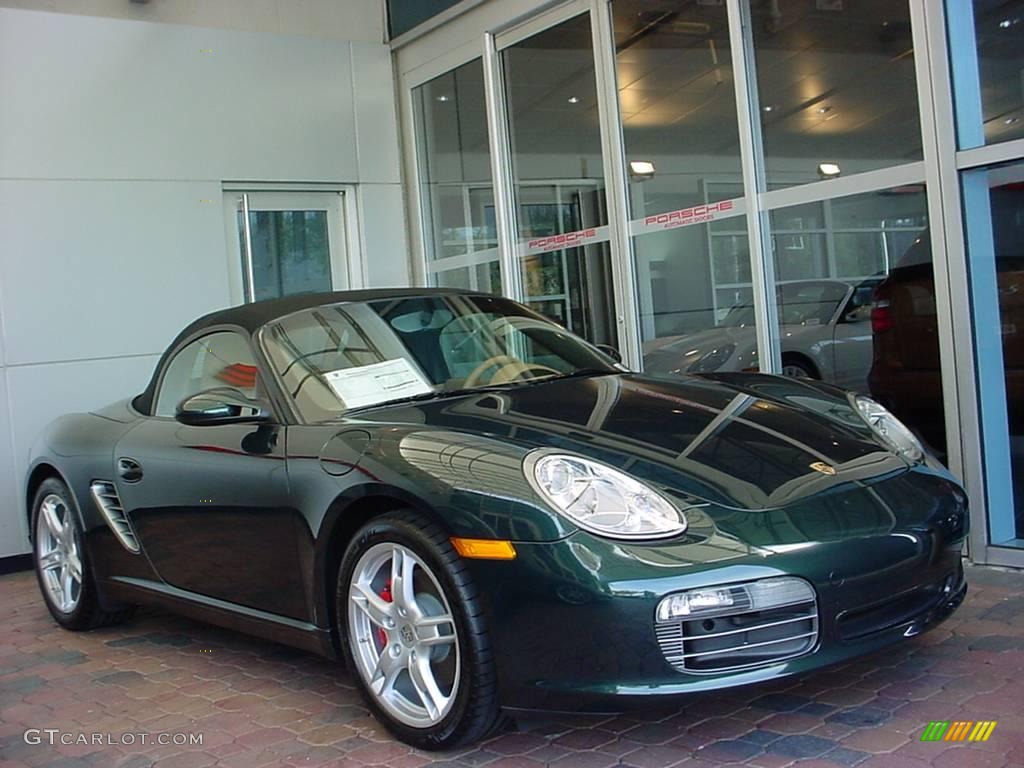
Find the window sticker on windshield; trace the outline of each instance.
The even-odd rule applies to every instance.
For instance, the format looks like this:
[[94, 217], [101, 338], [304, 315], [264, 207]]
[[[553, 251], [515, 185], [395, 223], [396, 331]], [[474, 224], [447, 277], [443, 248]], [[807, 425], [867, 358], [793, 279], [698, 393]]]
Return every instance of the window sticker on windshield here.
[[387, 401], [431, 392], [432, 388], [405, 358], [399, 358], [378, 363], [332, 371], [324, 374], [326, 381], [347, 408], [355, 408]]

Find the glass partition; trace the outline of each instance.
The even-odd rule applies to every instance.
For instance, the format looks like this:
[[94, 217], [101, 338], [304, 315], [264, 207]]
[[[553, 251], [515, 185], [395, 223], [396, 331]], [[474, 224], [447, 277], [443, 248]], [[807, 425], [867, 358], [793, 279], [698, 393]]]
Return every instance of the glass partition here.
[[839, 174], [846, 175], [921, 160], [922, 145], [908, 0], [872, 0], [868, 2], [824, 2], [820, 0], [750, 0], [759, 104], [768, 188], [806, 183]]
[[[500, 270], [495, 222], [494, 201], [481, 59], [475, 59], [413, 90], [415, 127], [417, 135], [417, 161], [427, 270], [432, 284], [443, 285], [451, 279], [456, 260], [466, 288], [489, 291], [500, 290]], [[443, 280], [437, 273], [447, 274]]]
[[613, 7], [619, 99], [627, 164], [630, 170], [630, 225], [635, 255], [638, 308], [645, 372], [664, 375], [757, 367], [753, 313], [737, 326], [735, 308], [751, 304], [749, 248], [741, 200], [743, 194], [737, 115], [726, 6], [694, 4], [682, 1], [615, 0]]
[[773, 246], [777, 278], [776, 295], [783, 374], [818, 379], [844, 388], [871, 395], [894, 411], [941, 455], [946, 449], [941, 382], [936, 298], [924, 184], [915, 184], [774, 210], [771, 214]]
[[1024, 137], [1024, 92], [1022, 88], [1021, 72], [1024, 68], [1024, 1], [1020, 0], [972, 0], [974, 34], [980, 80], [980, 91], [982, 132], [977, 134], [975, 126], [963, 126], [969, 134], [988, 144], [1006, 141]]
[[617, 344], [604, 177], [593, 46], [589, 14], [581, 14], [504, 49], [501, 55], [505, 81], [520, 261], [526, 302], [540, 312], [594, 343]]

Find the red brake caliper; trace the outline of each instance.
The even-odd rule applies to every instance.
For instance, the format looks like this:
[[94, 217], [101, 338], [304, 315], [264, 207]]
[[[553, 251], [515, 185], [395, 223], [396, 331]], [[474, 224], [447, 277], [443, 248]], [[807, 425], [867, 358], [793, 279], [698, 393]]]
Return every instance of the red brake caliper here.
[[[389, 603], [393, 602], [392, 589], [392, 584], [391, 579], [387, 579], [383, 588], [379, 594], [384, 601]], [[376, 630], [379, 644], [382, 649], [388, 645], [388, 639], [385, 630], [381, 627], [377, 627]]]

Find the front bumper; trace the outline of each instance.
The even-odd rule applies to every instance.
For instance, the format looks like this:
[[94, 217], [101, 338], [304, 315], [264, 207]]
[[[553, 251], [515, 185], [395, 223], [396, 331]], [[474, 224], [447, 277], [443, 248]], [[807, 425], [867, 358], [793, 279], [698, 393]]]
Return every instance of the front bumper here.
[[[471, 564], [487, 604], [503, 705], [511, 709], [601, 713], [666, 706], [695, 693], [762, 682], [843, 662], [922, 633], [950, 615], [964, 599], [966, 589], [961, 562], [962, 536], [950, 539], [934, 526], [837, 541], [809, 543], [769, 553], [751, 548], [749, 554], [695, 552], [693, 543], [642, 545], [606, 541], [581, 532], [557, 543], [517, 545], [518, 558], [511, 562], [477, 561]], [[655, 632], [655, 613], [661, 598], [678, 591], [792, 575], [810, 581], [816, 592], [818, 625], [813, 645], [799, 656], [728, 671], [687, 671], [670, 664]]]

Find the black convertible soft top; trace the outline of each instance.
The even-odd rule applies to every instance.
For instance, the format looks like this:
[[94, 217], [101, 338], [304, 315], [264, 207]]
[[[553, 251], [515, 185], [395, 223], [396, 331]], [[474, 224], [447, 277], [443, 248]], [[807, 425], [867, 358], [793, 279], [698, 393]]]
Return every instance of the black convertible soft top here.
[[228, 325], [237, 326], [251, 334], [267, 323], [300, 310], [317, 306], [348, 302], [361, 302], [438, 295], [480, 295], [480, 292], [458, 289], [421, 287], [414, 288], [365, 289], [360, 290], [302, 294], [244, 304], [212, 312], [198, 318], [182, 330], [162, 355], [145, 390], [133, 399], [132, 404], [136, 410], [144, 414], [150, 414], [159, 374], [171, 353], [186, 339], [208, 327]]

